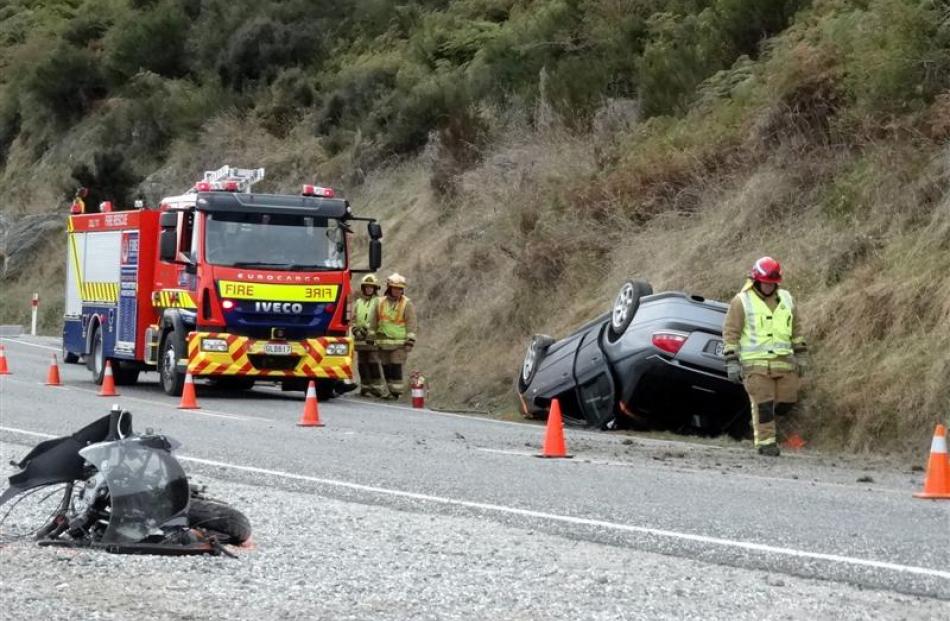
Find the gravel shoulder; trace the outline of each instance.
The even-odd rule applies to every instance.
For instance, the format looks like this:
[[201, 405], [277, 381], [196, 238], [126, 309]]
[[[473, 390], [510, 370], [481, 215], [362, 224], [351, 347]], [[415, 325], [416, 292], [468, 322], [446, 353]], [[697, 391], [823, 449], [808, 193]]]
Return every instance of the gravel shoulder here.
[[[479, 519], [344, 501], [313, 494], [199, 476], [213, 495], [226, 498], [249, 516], [254, 528], [254, 549], [238, 550], [239, 559], [202, 557], [182, 558], [119, 556], [96, 552], [41, 548], [27, 542], [0, 544], [0, 604], [4, 619], [230, 619], [585, 619], [635, 619], [890, 618], [927, 619], [945, 617], [950, 606], [944, 601], [713, 564], [568, 538], [549, 532]], [[30, 448], [5, 442], [0, 449], [3, 464]]]

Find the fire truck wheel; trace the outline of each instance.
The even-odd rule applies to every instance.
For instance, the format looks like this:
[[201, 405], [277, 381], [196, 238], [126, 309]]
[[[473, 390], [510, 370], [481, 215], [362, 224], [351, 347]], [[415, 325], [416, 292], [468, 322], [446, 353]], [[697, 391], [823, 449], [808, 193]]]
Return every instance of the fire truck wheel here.
[[334, 388], [334, 384], [326, 381], [318, 381], [316, 387], [317, 396], [319, 401], [327, 401], [335, 397]]
[[78, 363], [79, 359], [79, 355], [71, 352], [67, 350], [65, 344], [63, 344], [62, 349], [62, 359], [65, 364], [73, 364]]
[[165, 393], [171, 396], [181, 396], [185, 378], [184, 373], [177, 370], [176, 366], [180, 355], [177, 350], [175, 333], [172, 331], [167, 334], [163, 343], [160, 361], [160, 376], [163, 389]]
[[138, 368], [124, 367], [119, 363], [113, 362], [115, 385], [133, 385], [138, 382], [140, 371]]
[[87, 367], [92, 373], [93, 382], [98, 385], [102, 384], [105, 370], [105, 360], [103, 339], [101, 327], [97, 326], [92, 337], [92, 344], [90, 353], [87, 359]]
[[253, 388], [255, 384], [255, 380], [253, 378], [245, 377], [219, 377], [211, 380], [211, 383], [215, 386], [225, 390], [249, 390]]

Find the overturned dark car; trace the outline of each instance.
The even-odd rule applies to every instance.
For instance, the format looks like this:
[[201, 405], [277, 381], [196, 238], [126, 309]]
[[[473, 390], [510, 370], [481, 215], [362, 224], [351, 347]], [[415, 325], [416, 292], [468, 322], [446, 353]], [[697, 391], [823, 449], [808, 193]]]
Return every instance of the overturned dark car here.
[[680, 292], [653, 293], [652, 287], [644, 281], [627, 281], [621, 288], [610, 311], [586, 324], [560, 341], [542, 334], [532, 337], [516, 384], [525, 416], [544, 417], [553, 399], [558, 398], [566, 423], [606, 429], [619, 427], [664, 429], [707, 435], [726, 433], [736, 438], [745, 436], [749, 426], [749, 403], [743, 387], [728, 380], [723, 357], [722, 328], [728, 305]]

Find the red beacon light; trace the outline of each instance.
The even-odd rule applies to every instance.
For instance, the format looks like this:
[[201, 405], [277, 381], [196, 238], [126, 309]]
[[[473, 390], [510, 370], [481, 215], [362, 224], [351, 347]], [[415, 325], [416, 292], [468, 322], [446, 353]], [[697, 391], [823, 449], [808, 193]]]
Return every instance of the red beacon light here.
[[208, 192], [212, 191], [213, 187], [211, 182], [205, 181], [199, 181], [194, 185], [196, 192]]
[[221, 183], [221, 190], [231, 192], [239, 192], [239, 185], [238, 181], [233, 180], [229, 180]]
[[304, 196], [309, 196], [327, 198], [335, 198], [335, 191], [331, 188], [307, 184], [303, 185], [301, 194]]

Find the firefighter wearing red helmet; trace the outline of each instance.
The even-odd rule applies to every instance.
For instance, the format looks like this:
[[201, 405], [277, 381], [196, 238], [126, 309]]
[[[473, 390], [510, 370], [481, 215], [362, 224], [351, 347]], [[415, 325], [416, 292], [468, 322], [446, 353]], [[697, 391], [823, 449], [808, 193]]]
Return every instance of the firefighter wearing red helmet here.
[[788, 414], [797, 402], [801, 379], [807, 367], [807, 346], [801, 331], [800, 314], [791, 294], [781, 286], [782, 272], [780, 263], [771, 257], [762, 257], [755, 262], [744, 286], [731, 302], [725, 319], [723, 331], [726, 367], [730, 380], [737, 382], [742, 381], [751, 401], [755, 444], [760, 455], [778, 456], [780, 452], [776, 438], [776, 418]]

